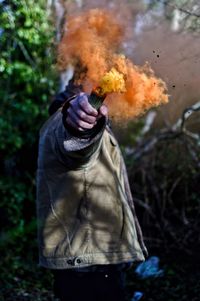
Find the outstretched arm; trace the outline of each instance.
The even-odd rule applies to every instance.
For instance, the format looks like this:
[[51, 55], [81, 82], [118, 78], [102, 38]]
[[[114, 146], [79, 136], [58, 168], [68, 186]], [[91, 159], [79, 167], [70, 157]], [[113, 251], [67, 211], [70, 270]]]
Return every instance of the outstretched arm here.
[[102, 137], [107, 121], [107, 116], [108, 112], [106, 106], [102, 105], [98, 111], [90, 105], [87, 95], [79, 90], [79, 91], [68, 97], [62, 99], [61, 106], [52, 115], [52, 116], [47, 123], [48, 131], [47, 131], [50, 142], [53, 151], [58, 159], [64, 161], [69, 168], [80, 168], [90, 163], [97, 157], [100, 150]]

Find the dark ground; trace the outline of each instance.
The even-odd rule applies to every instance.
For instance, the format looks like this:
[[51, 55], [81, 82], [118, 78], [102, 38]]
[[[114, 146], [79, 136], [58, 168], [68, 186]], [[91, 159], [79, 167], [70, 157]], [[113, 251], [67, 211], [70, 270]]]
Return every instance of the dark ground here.
[[[185, 255], [175, 251], [173, 254], [164, 255], [166, 254], [161, 251], [157, 250], [150, 253], [150, 256], [158, 256], [160, 259], [160, 268], [164, 270], [164, 274], [162, 277], [143, 279], [138, 279], [132, 267], [127, 273], [127, 296], [130, 301], [135, 291], [139, 291], [143, 292], [143, 297], [139, 300], [144, 301], [189, 301], [200, 301], [200, 261], [196, 254]], [[52, 290], [52, 278], [50, 273], [46, 270], [38, 267], [35, 258], [31, 258], [29, 263], [27, 256], [24, 256], [24, 261], [19, 257], [14, 257], [15, 251], [14, 249], [9, 249], [6, 253], [4, 249], [1, 259], [2, 263], [1, 264], [0, 295], [0, 301], [54, 301]]]

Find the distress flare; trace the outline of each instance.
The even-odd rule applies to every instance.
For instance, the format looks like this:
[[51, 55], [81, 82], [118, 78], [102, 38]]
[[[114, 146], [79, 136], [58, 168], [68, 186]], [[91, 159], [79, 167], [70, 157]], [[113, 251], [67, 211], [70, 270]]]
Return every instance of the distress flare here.
[[117, 69], [113, 68], [111, 70], [104, 75], [101, 79], [98, 87], [94, 89], [94, 92], [98, 95], [103, 96], [114, 92], [119, 93], [125, 92], [126, 91], [125, 84], [124, 75], [116, 70]]
[[69, 17], [68, 21], [65, 25], [63, 37], [58, 48], [58, 65], [61, 70], [66, 70], [69, 63], [75, 67], [75, 83], [82, 84], [85, 92], [89, 93], [92, 92], [104, 98], [107, 94], [105, 101], [109, 108], [110, 115], [117, 120], [124, 119], [129, 119], [142, 114], [152, 107], [168, 102], [168, 96], [166, 92], [166, 86], [164, 82], [155, 76], [153, 71], [147, 63], [142, 67], [137, 66], [129, 59], [122, 55], [118, 54], [118, 50], [121, 44], [124, 33], [124, 29], [117, 20], [115, 15], [102, 9], [93, 9], [76, 16]]

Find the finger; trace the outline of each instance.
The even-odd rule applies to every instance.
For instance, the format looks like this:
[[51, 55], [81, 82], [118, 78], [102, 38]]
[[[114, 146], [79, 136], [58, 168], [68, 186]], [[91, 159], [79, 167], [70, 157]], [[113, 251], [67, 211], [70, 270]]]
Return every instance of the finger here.
[[72, 118], [71, 120], [70, 116], [67, 116], [66, 120], [67, 124], [74, 128], [75, 129], [81, 131], [83, 131], [83, 129], [79, 127], [78, 126], [73, 120], [72, 122]]
[[82, 110], [83, 109], [79, 109], [75, 112], [80, 119], [91, 124], [95, 124], [96, 122], [96, 117], [95, 117], [91, 115], [89, 115]]
[[69, 108], [68, 111], [69, 117], [73, 123], [74, 124], [75, 124], [77, 128], [81, 128], [82, 130], [86, 129], [90, 129], [94, 127], [93, 126], [97, 123], [96, 122], [92, 124], [91, 124], [80, 119], [80, 117], [74, 112], [72, 108]]
[[102, 105], [99, 110], [99, 113], [97, 119], [98, 120], [102, 117], [104, 116], [105, 118], [108, 114], [108, 108], [104, 105]]
[[[79, 122], [83, 121], [83, 122], [91, 124], [93, 127], [96, 123], [96, 118], [92, 116], [87, 115], [84, 111], [80, 110], [77, 111], [79, 112], [74, 112], [73, 107], [71, 107], [68, 109], [68, 113], [73, 121], [76, 122], [77, 126], [79, 123]], [[80, 115], [83, 117], [82, 119], [80, 116]]]
[[93, 106], [89, 103], [88, 98], [85, 93], [84, 95], [80, 95], [79, 98], [79, 104], [80, 108], [84, 110], [84, 112], [88, 114], [89, 115], [95, 116], [94, 117], [98, 115], [98, 113], [96, 109], [92, 107]]
[[95, 124], [91, 124], [83, 121], [80, 119], [79, 120], [78, 118], [77, 123], [80, 129], [81, 128], [84, 130], [88, 129], [92, 129], [93, 128]]
[[89, 115], [96, 117], [98, 114], [97, 110], [95, 109], [89, 104], [87, 95], [84, 93], [80, 93], [77, 97], [70, 102], [70, 106], [73, 108], [74, 112], [77, 112], [78, 110], [83, 111]]
[[103, 105], [102, 105], [99, 110], [99, 113], [103, 116], [107, 116], [108, 114], [108, 110], [107, 106]]

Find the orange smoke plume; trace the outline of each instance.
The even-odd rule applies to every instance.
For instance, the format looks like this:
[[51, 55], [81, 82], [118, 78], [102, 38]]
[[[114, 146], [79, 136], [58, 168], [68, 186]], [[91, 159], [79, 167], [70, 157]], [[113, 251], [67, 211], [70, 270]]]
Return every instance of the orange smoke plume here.
[[125, 88], [122, 93], [112, 93], [107, 96], [105, 101], [109, 108], [110, 115], [117, 120], [124, 119], [128, 119], [140, 115], [152, 107], [157, 106], [168, 101], [168, 96], [166, 93], [166, 84], [160, 79], [155, 77], [153, 70], [147, 64], [142, 67], [137, 66], [122, 54], [118, 54], [118, 50], [122, 42], [124, 34], [124, 28], [112, 13], [101, 9], [93, 9], [76, 16], [69, 17], [68, 21], [65, 26], [65, 30], [61, 41], [58, 47], [58, 65], [61, 70], [65, 70], [70, 63], [75, 67], [75, 81], [83, 85], [84, 91], [89, 92], [96, 87], [102, 82], [102, 78], [105, 78], [105, 74], [111, 70], [115, 70], [124, 76], [125, 84]]

